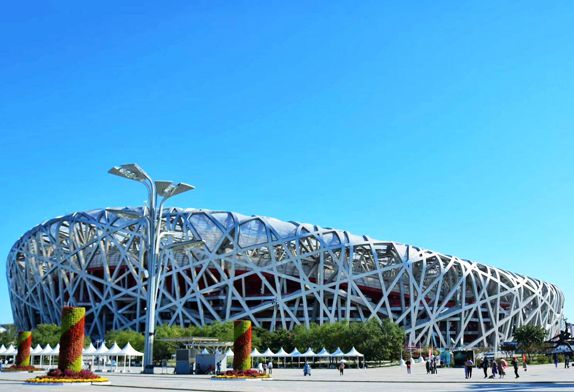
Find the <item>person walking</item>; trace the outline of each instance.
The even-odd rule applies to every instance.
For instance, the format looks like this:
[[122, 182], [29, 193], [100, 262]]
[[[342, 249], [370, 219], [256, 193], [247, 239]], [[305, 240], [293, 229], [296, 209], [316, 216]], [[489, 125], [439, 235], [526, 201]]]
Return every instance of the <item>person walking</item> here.
[[507, 362], [503, 359], [501, 359], [498, 365], [499, 375], [500, 378], [504, 378], [506, 374], [505, 370], [507, 366]]
[[514, 369], [515, 377], [515, 378], [519, 378], [518, 369], [518, 361], [516, 357], [513, 357], [512, 361], [511, 363]]
[[311, 368], [308, 362], [306, 361], [305, 361], [303, 369], [304, 373], [304, 376], [308, 376], [307, 375], [311, 376]]
[[273, 368], [273, 364], [272, 361], [269, 361], [268, 365], [267, 366], [268, 370], [268, 374], [271, 375], [272, 373]]
[[428, 358], [426, 362], [425, 360], [425, 366], [427, 374], [427, 375], [430, 374], [431, 368], [430, 358]]
[[411, 361], [409, 358], [405, 363], [406, 365], [408, 375], [409, 374], [411, 374]]
[[488, 360], [485, 355], [482, 361], [481, 367], [482, 367], [484, 374], [484, 378], [488, 378], [488, 371], [489, 367]]
[[341, 377], [344, 373], [344, 370], [345, 366], [344, 362], [341, 360], [338, 366], [339, 372]]
[[556, 353], [553, 354], [553, 359], [555, 366], [556, 369], [558, 366], [559, 361], [558, 356], [558, 354]]
[[474, 364], [471, 358], [469, 357], [465, 363], [465, 379], [469, 379], [472, 378], [472, 369], [474, 365]]
[[526, 373], [527, 369], [527, 358], [525, 352], [522, 357], [523, 365], [523, 369]]
[[496, 378], [496, 376], [498, 373], [498, 368], [497, 364], [495, 360], [494, 361], [493, 359], [491, 368], [492, 374], [490, 378]]

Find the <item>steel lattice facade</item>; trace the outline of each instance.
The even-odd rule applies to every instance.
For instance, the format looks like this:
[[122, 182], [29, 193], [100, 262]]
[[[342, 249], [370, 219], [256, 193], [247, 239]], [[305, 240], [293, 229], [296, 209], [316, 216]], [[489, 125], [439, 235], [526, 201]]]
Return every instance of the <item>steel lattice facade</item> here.
[[[247, 216], [228, 212], [172, 208], [163, 210], [163, 229], [182, 233], [183, 238], [200, 238], [206, 242], [203, 248], [174, 251], [165, 246], [160, 257], [164, 272], [159, 288], [157, 322], [184, 326], [238, 319], [251, 319], [255, 325], [273, 329], [345, 320], [360, 321], [372, 318], [389, 318], [404, 327], [411, 345], [460, 346], [491, 346], [511, 339], [514, 327], [529, 323], [545, 326], [553, 337], [560, 327], [564, 298], [562, 292], [552, 284], [482, 264], [395, 242], [380, 241], [339, 230], [257, 216]], [[106, 209], [76, 213], [50, 220], [30, 230], [13, 246], [8, 258], [7, 271], [13, 314], [18, 327], [28, 330], [39, 323], [58, 323], [62, 305], [86, 306], [86, 333], [93, 337], [102, 337], [106, 330], [129, 328], [140, 331], [144, 330], [146, 303], [145, 220], [125, 220]]]

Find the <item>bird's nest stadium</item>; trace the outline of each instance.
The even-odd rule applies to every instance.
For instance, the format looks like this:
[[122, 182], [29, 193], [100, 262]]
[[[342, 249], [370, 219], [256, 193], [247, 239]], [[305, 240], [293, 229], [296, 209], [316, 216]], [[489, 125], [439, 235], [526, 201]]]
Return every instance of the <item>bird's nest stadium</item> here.
[[[381, 241], [339, 230], [257, 216], [246, 216], [232, 212], [172, 208], [163, 210], [162, 230], [181, 233], [183, 239], [202, 239], [205, 244], [198, 248], [178, 250], [167, 245], [171, 237], [164, 237], [159, 260], [163, 269], [159, 286], [156, 318], [159, 324], [202, 325], [218, 321], [249, 319], [257, 326], [274, 329], [346, 320], [362, 321], [372, 318], [389, 318], [406, 329], [409, 344], [448, 347], [490, 346], [512, 339], [513, 328], [528, 323], [544, 326], [552, 337], [557, 333], [561, 322], [564, 297], [559, 288], [549, 283], [482, 264], [395, 242]], [[107, 330], [127, 328], [144, 331], [147, 298], [146, 223], [144, 219], [128, 219], [116, 211], [103, 209], [76, 213], [50, 220], [28, 231], [15, 244], [8, 255], [7, 274], [15, 325], [27, 330], [40, 323], [58, 323], [63, 304], [86, 307], [86, 332], [93, 338], [102, 337]], [[143, 213], [141, 208], [132, 208], [131, 212]]]

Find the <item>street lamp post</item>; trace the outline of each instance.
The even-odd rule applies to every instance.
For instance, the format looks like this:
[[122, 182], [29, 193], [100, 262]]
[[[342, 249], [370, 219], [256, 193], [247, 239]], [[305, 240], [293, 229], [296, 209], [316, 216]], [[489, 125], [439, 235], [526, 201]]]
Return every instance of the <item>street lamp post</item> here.
[[[125, 164], [111, 168], [108, 172], [121, 177], [143, 183], [148, 191], [148, 207], [144, 209], [144, 215], [135, 218], [145, 218], [147, 225], [147, 231], [146, 270], [148, 275], [147, 300], [145, 330], [144, 361], [144, 373], [153, 373], [153, 348], [155, 328], [155, 321], [156, 305], [161, 269], [157, 262], [160, 248], [160, 241], [163, 234], [171, 235], [171, 233], [161, 233], [162, 211], [164, 203], [171, 197], [194, 189], [192, 185], [167, 181], [154, 181], [138, 164]], [[204, 242], [193, 240], [186, 244], [189, 247], [196, 247]], [[156, 210], [158, 195], [162, 197], [159, 207]], [[130, 212], [124, 212], [124, 216], [135, 215]], [[175, 242], [171, 248], [179, 244]]]

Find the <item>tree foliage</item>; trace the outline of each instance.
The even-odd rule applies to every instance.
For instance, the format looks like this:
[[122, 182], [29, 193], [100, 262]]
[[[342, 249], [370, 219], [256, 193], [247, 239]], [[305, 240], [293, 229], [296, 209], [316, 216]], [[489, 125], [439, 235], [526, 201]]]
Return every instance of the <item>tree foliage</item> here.
[[55, 347], [59, 343], [61, 331], [59, 326], [55, 324], [38, 324], [32, 331], [32, 336], [33, 344], [35, 345], [40, 344], [43, 348], [46, 344], [50, 344], [51, 347]]
[[374, 318], [364, 323], [351, 323], [343, 322], [329, 323], [321, 325], [313, 324], [308, 328], [302, 325], [295, 327], [293, 331], [279, 330], [271, 332], [259, 328], [255, 329], [255, 333], [259, 338], [258, 342], [254, 345], [261, 351], [268, 347], [275, 352], [282, 347], [289, 352], [296, 347], [300, 350], [305, 350], [309, 347], [315, 350], [319, 350], [325, 347], [328, 351], [332, 352], [339, 348], [345, 352], [354, 347], [369, 360], [399, 360], [401, 348], [404, 343], [404, 332], [402, 328], [386, 319], [382, 323]]
[[161, 341], [162, 338], [202, 337], [211, 337], [219, 339], [220, 341], [233, 342], [233, 322], [227, 322], [223, 323], [217, 322], [202, 327], [192, 326], [185, 328], [177, 326], [170, 326], [162, 325], [156, 328], [154, 347], [154, 360], [169, 359], [174, 354], [176, 349], [182, 345], [178, 342]]
[[144, 348], [144, 338], [143, 334], [130, 330], [113, 330], [107, 332], [105, 336], [105, 340], [110, 345], [116, 342], [121, 349], [129, 342], [135, 350], [143, 352]]
[[7, 330], [4, 332], [0, 333], [0, 345], [4, 345], [7, 347], [11, 344], [16, 345], [17, 343], [17, 337], [18, 331], [15, 325], [13, 324], [2, 325]]
[[[35, 347], [38, 343], [44, 348], [47, 343], [53, 348], [60, 342], [61, 331], [61, 327], [55, 324], [38, 324], [32, 331], [32, 338], [33, 344]], [[91, 341], [90, 336], [84, 336], [84, 348], [90, 345]]]
[[528, 324], [517, 328], [516, 329], [513, 334], [514, 338], [518, 344], [518, 348], [520, 349], [529, 355], [542, 349], [546, 335], [546, 330], [541, 326], [537, 326], [532, 324]]
[[[297, 326], [291, 331], [280, 329], [272, 332], [261, 328], [253, 327], [253, 338], [252, 345], [262, 351], [269, 347], [275, 352], [282, 347], [285, 351], [290, 352], [296, 347], [300, 350], [305, 350], [309, 347], [316, 351], [324, 347], [331, 352], [339, 348], [345, 352], [354, 347], [369, 360], [398, 360], [405, 335], [401, 327], [388, 320], [380, 322], [375, 318], [363, 323], [353, 322], [349, 323], [345, 322], [327, 323], [322, 325], [312, 324], [307, 329], [304, 325]], [[161, 325], [156, 328], [154, 346], [154, 360], [169, 359], [182, 344], [178, 342], [161, 341], [162, 338], [203, 337], [211, 337], [227, 342], [233, 342], [233, 322], [215, 323], [202, 327], [192, 326], [185, 328], [174, 326]], [[138, 351], [144, 351], [144, 334], [129, 330], [113, 330], [106, 333], [105, 340], [110, 347], [115, 341], [122, 348], [128, 341]], [[60, 340], [60, 327], [54, 324], [40, 324], [33, 331], [33, 343], [44, 345], [49, 343], [53, 348]], [[15, 327], [8, 326], [8, 331], [0, 335], [0, 343], [7, 345], [16, 341], [17, 332]], [[89, 339], [86, 335], [85, 346], [89, 345]]]

